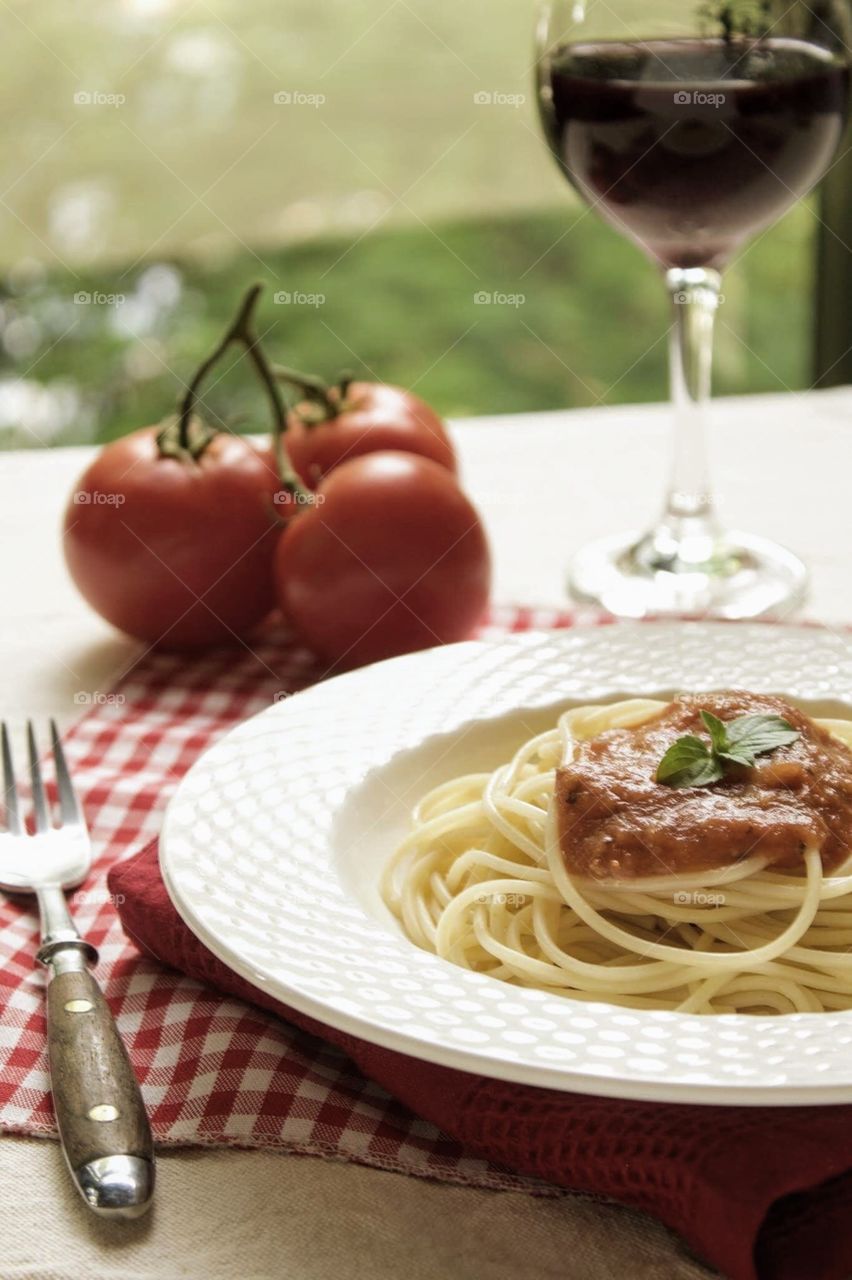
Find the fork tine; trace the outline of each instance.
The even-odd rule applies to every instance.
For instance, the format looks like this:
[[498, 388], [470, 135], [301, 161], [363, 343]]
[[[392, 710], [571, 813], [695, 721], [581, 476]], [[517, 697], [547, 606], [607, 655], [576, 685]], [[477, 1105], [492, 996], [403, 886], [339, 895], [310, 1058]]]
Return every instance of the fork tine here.
[[59, 802], [60, 818], [63, 823], [82, 822], [83, 818], [79, 803], [69, 773], [60, 737], [55, 720], [51, 718], [50, 723], [51, 737]]
[[3, 776], [4, 802], [7, 829], [10, 834], [23, 834], [23, 828], [19, 811], [18, 800], [12, 758], [10, 741], [6, 723], [4, 721], [0, 730], [0, 738], [2, 738], [2, 754]]
[[36, 742], [32, 721], [28, 721], [27, 728], [28, 746], [32, 797], [35, 828], [37, 833], [42, 833], [50, 829], [50, 820], [48, 812]]

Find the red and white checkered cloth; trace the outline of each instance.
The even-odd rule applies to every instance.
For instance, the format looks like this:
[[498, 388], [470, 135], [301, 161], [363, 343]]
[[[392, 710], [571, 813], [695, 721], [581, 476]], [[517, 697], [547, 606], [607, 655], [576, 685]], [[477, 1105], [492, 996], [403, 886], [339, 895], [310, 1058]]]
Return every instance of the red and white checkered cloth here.
[[[465, 1154], [456, 1144], [363, 1077], [342, 1052], [264, 1012], [215, 991], [143, 957], [124, 935], [106, 885], [109, 866], [140, 848], [158, 833], [166, 804], [186, 770], [217, 737], [276, 698], [312, 683], [323, 674], [309, 654], [283, 637], [273, 635], [252, 649], [189, 658], [160, 654], [147, 654], [109, 695], [93, 696], [91, 708], [66, 736], [66, 751], [93, 836], [95, 859], [89, 879], [70, 897], [80, 931], [101, 951], [97, 975], [118, 1022], [142, 1088], [156, 1140], [161, 1143], [275, 1147], [490, 1188], [559, 1192]], [[38, 943], [37, 920], [28, 902], [0, 900], [0, 1131], [55, 1136], [46, 1057], [43, 974], [35, 959]], [[577, 617], [552, 610], [506, 609], [494, 613], [481, 635], [572, 625]]]

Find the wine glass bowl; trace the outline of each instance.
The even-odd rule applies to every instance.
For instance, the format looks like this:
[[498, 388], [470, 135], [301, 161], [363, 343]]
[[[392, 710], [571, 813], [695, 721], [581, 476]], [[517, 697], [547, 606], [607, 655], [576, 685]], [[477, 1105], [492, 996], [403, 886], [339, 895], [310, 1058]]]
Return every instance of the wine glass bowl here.
[[740, 618], [787, 611], [803, 597], [807, 571], [793, 554], [761, 537], [723, 531], [714, 512], [704, 450], [704, 420], [710, 389], [714, 317], [720, 302], [721, 272], [747, 240], [770, 225], [820, 180], [832, 161], [845, 126], [849, 93], [850, 32], [847, 0], [809, 4], [770, 0], [685, 3], [681, 0], [547, 0], [538, 23], [537, 89], [542, 128], [558, 165], [584, 200], [615, 228], [634, 242], [660, 270], [671, 298], [671, 389], [677, 425], [673, 472], [661, 520], [647, 534], [610, 537], [578, 553], [569, 580], [573, 594], [629, 616], [686, 612]]

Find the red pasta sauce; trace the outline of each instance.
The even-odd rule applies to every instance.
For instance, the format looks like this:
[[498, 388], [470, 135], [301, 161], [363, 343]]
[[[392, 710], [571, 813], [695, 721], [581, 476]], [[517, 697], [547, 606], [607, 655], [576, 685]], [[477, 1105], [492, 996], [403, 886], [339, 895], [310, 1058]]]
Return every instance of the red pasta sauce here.
[[[818, 847], [826, 873], [844, 863], [852, 845], [852, 750], [781, 697], [738, 691], [725, 691], [676, 697], [660, 715], [637, 727], [606, 730], [591, 740], [577, 744], [573, 761], [557, 769], [555, 795], [558, 840], [570, 874], [598, 880], [625, 880], [723, 869], [757, 854], [775, 868], [802, 869], [805, 848]], [[782, 716], [800, 734], [796, 740], [758, 758], [754, 767], [730, 766], [722, 780], [700, 787], [676, 788], [656, 781], [656, 771], [665, 752], [678, 738], [690, 734], [709, 739], [699, 714], [704, 709], [725, 722], [741, 716], [762, 714]]]

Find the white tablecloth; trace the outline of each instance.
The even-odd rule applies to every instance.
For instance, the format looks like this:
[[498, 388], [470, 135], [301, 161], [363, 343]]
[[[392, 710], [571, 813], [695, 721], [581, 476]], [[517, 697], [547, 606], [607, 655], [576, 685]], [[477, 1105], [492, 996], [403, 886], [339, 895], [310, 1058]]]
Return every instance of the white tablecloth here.
[[[103, 1224], [86, 1213], [70, 1186], [57, 1144], [36, 1139], [0, 1138], [0, 1180], [5, 1208], [0, 1256], [2, 1280], [56, 1280], [203, 1277], [207, 1280], [266, 1280], [285, 1275], [295, 1280], [467, 1277], [501, 1280], [521, 1274], [565, 1280], [698, 1280], [709, 1275], [668, 1232], [642, 1215], [573, 1195], [550, 1200], [456, 1188], [357, 1167], [267, 1152], [186, 1151], [161, 1154], [156, 1211], [141, 1223]], [[656, 511], [666, 476], [668, 413], [658, 405], [472, 420], [454, 426], [468, 490], [484, 514], [495, 553], [497, 601], [557, 603], [568, 557], [587, 537], [646, 523]], [[0, 561], [3, 566], [0, 626], [0, 714], [11, 719], [52, 714], [67, 722], [79, 709], [79, 695], [104, 689], [132, 658], [135, 646], [112, 632], [80, 602], [63, 569], [58, 529], [67, 492], [92, 451], [82, 448], [0, 455]], [[807, 613], [833, 621], [852, 620], [852, 578], [849, 573], [849, 478], [852, 461], [852, 389], [721, 401], [714, 406], [711, 452], [724, 515], [732, 524], [784, 540], [807, 560], [814, 576]]]

